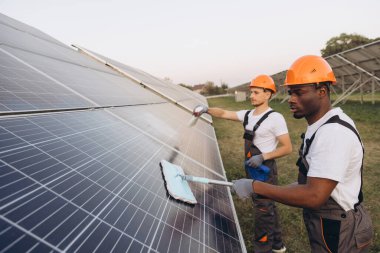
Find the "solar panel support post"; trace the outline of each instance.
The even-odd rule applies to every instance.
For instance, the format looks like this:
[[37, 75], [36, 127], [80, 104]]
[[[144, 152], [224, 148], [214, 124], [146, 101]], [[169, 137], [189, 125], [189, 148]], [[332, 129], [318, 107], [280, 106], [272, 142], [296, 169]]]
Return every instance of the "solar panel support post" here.
[[380, 86], [380, 82], [376, 80], [373, 78], [372, 79], [372, 85], [371, 83], [372, 87], [372, 103], [374, 106], [376, 99], [375, 95], [376, 91], [376, 83], [379, 87]]
[[[360, 94], [360, 103], [363, 104], [363, 99], [364, 101], [363, 96], [363, 85], [360, 85], [360, 90], [359, 88]], [[360, 80], [362, 81], [363, 80], [363, 76], [361, 74], [360, 76]]]
[[372, 97], [372, 103], [374, 106], [375, 102], [375, 79], [372, 79], [371, 85], [371, 89], [372, 95], [371, 93]]
[[[343, 105], [346, 102], [348, 97], [354, 92], [364, 85], [368, 83], [371, 79], [368, 79], [364, 82], [360, 83], [361, 80], [359, 78], [354, 84], [350, 86], [347, 90], [348, 91], [346, 95], [342, 96], [333, 103], [332, 106], [334, 106], [338, 103], [343, 101]], [[350, 87], [351, 89], [349, 92]]]
[[333, 106], [334, 106], [343, 100], [347, 95], [352, 94], [350, 93], [351, 89], [353, 89], [357, 84], [361, 80], [357, 79], [353, 84], [346, 89], [345, 90], [334, 102], [332, 105]]

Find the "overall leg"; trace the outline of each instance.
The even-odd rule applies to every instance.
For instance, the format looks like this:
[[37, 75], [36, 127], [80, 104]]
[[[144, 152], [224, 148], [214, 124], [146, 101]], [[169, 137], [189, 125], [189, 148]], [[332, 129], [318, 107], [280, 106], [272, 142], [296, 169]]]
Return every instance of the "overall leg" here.
[[[282, 237], [282, 233], [280, 225], [280, 217], [279, 217], [277, 208], [274, 202], [273, 203], [274, 220], [273, 235], [273, 248], [278, 249], [282, 248], [284, 246], [283, 244]], [[272, 182], [270, 182], [274, 185], [278, 185], [278, 180], [277, 167], [275, 162], [272, 164], [271, 165], [273, 173], [272, 178]]]
[[274, 234], [273, 234], [275, 223], [273, 205], [274, 202], [271, 200], [257, 195], [253, 197], [254, 209], [254, 222], [255, 220], [254, 229], [254, 236], [253, 247], [255, 253], [268, 253], [272, 252]]

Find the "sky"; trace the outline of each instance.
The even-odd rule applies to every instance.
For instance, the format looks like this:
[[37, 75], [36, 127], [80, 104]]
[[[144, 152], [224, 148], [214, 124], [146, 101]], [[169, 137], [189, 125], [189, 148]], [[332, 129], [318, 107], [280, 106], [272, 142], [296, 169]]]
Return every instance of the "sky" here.
[[272, 75], [287, 69], [298, 57], [308, 54], [320, 55], [320, 51], [329, 39], [342, 33], [355, 33], [371, 38], [380, 37], [380, 0], [321, 0], [317, 1], [301, 0], [260, 0], [188, 0], [56, 0], [0, 0], [0, 9], [1, 13], [39, 29], [67, 45], [76, 44], [103, 55], [161, 78], [169, 78], [175, 83], [193, 85], [211, 81], [220, 86], [222, 82], [232, 87], [248, 82], [257, 75], [264, 74]]

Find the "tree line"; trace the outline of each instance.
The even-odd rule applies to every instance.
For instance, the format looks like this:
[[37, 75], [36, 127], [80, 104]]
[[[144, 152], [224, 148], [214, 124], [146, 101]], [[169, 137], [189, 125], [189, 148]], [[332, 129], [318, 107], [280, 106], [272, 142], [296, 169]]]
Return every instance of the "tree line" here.
[[[226, 94], [228, 89], [229, 88], [227, 83], [223, 82], [222, 81], [221, 86], [215, 85], [215, 83], [211, 81], [208, 81], [204, 83], [206, 84], [201, 84], [202, 88], [200, 92], [200, 94], [205, 96], [216, 95]], [[180, 85], [193, 91], [195, 86], [192, 86], [180, 83], [179, 85]]]
[[[364, 36], [355, 33], [351, 34], [342, 33], [338, 36], [335, 36], [327, 41], [324, 48], [320, 50], [322, 57], [327, 57], [356, 47], [370, 43], [375, 41], [380, 40], [380, 37], [373, 39], [368, 38]], [[226, 94], [228, 89], [228, 84], [222, 82], [221, 86], [215, 85], [213, 81], [208, 81], [203, 85], [203, 89], [199, 93], [205, 96], [213, 95]], [[180, 85], [193, 91], [194, 86], [183, 84], [182, 83], [178, 85]]]

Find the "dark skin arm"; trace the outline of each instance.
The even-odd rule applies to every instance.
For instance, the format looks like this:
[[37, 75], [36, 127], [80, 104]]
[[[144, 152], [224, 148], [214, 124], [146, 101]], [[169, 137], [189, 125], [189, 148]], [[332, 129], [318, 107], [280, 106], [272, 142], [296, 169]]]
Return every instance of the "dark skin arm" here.
[[273, 200], [287, 205], [304, 208], [317, 209], [327, 201], [337, 184], [337, 182], [329, 179], [312, 177], [308, 177], [306, 184], [295, 184], [284, 186], [278, 186], [265, 183], [258, 181], [254, 181], [253, 186], [254, 192], [258, 194], [263, 195]]

